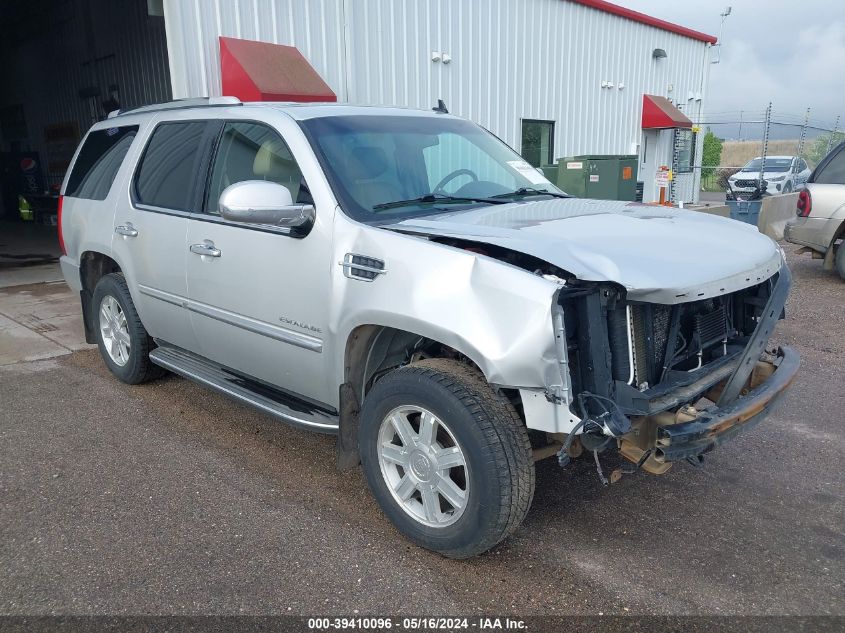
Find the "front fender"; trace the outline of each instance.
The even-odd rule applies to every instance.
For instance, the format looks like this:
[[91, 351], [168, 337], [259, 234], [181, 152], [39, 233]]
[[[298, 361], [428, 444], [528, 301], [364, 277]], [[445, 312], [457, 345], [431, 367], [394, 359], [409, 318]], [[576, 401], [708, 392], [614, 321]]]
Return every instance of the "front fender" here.
[[[378, 325], [411, 332], [447, 345], [462, 353], [476, 363], [491, 384], [519, 388], [543, 388], [560, 384], [561, 378], [556, 356], [552, 320], [552, 307], [558, 284], [521, 269], [488, 257], [435, 243], [428, 240], [344, 221], [350, 224], [350, 235], [339, 241], [337, 255], [341, 260], [346, 252], [382, 259], [387, 271], [371, 282], [347, 278], [339, 267], [333, 272], [335, 297], [330, 323], [340, 351], [354, 329], [363, 325]], [[343, 353], [336, 358], [338, 375], [343, 375]]]

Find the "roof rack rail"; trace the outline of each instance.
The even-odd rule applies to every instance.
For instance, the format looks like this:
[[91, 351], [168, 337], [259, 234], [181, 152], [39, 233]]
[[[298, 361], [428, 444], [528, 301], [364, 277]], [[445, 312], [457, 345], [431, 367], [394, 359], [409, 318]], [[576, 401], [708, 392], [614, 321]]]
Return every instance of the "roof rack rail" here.
[[175, 110], [185, 108], [205, 107], [216, 106], [231, 106], [242, 105], [241, 100], [236, 97], [228, 96], [222, 96], [218, 97], [200, 97], [179, 99], [167, 102], [143, 106], [129, 110], [117, 110], [113, 111], [108, 114], [108, 120], [118, 116], [148, 112]]

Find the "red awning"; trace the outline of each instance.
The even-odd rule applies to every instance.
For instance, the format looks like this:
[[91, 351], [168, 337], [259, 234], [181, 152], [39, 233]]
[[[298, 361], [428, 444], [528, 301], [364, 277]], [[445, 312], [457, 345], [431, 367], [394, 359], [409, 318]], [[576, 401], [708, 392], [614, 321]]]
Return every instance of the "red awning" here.
[[338, 98], [296, 47], [220, 36], [220, 47], [222, 89], [223, 95], [236, 97], [244, 101], [336, 102]]
[[642, 129], [692, 128], [692, 121], [685, 115], [665, 97], [644, 94], [643, 99], [642, 122]]

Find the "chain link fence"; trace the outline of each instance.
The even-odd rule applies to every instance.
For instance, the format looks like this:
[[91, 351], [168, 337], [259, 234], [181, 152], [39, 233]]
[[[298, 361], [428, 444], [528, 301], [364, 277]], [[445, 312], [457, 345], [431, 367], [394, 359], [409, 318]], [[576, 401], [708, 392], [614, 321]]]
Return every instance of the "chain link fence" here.
[[766, 109], [731, 112], [714, 112], [707, 116], [707, 121], [701, 124], [704, 145], [702, 154], [700, 187], [702, 192], [726, 193], [728, 197], [754, 198], [764, 194], [790, 193], [801, 188], [812, 170], [830, 150], [845, 139], [845, 132], [840, 127], [840, 120], [826, 121], [814, 118], [810, 109], [802, 114], [780, 113], [769, 105]]

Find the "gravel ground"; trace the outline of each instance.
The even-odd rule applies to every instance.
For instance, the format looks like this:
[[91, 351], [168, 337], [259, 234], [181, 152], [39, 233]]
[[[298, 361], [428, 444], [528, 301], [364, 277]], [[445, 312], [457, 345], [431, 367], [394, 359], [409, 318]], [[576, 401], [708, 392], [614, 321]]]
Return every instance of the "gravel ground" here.
[[799, 348], [803, 367], [792, 389], [769, 420], [711, 455], [702, 469], [678, 466], [663, 477], [635, 474], [606, 489], [599, 484], [592, 463], [581, 459], [564, 472], [552, 461], [539, 463], [535, 501], [525, 523], [512, 538], [487, 554], [468, 561], [450, 561], [409, 544], [389, 524], [370, 497], [360, 469], [343, 475], [334, 470], [333, 439], [292, 429], [174, 376], [145, 386], [130, 387], [113, 380], [93, 349], [54, 359], [0, 367], [0, 613], [11, 614], [410, 614], [845, 614], [845, 477], [842, 472], [845, 357], [845, 284], [815, 261], [790, 255], [796, 280], [785, 321], [778, 325], [776, 340]]

